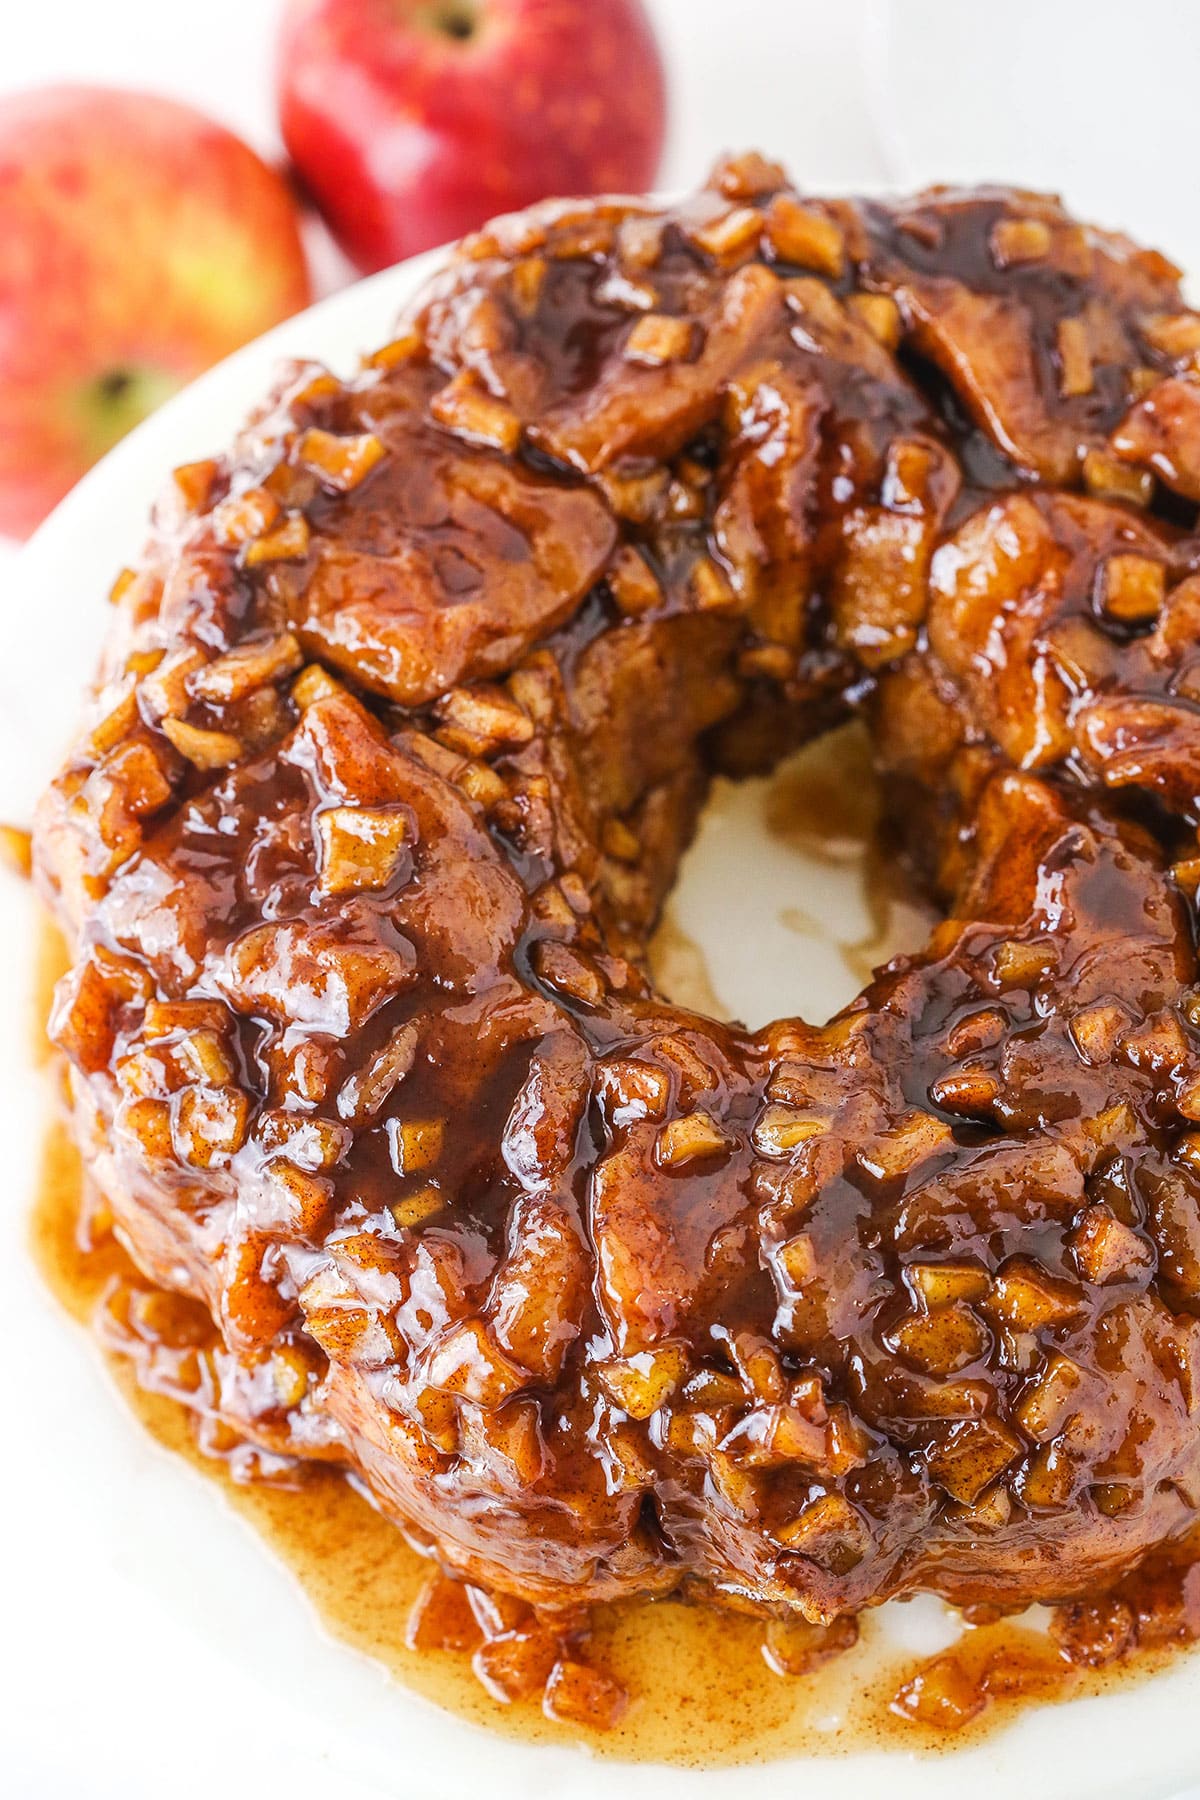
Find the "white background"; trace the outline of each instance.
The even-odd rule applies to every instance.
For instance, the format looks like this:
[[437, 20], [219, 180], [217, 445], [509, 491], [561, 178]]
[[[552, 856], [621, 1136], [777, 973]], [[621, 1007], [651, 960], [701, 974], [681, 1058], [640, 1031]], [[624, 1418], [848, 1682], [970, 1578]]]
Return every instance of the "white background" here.
[[[211, 1491], [163, 1457], [111, 1403], [94, 1362], [55, 1318], [20, 1311], [37, 1303], [22, 1274], [5, 1310], [5, 1469], [0, 1506], [0, 1792], [19, 1800], [180, 1800], [209, 1793], [239, 1800], [289, 1784], [324, 1799], [463, 1794], [423, 1763], [422, 1741], [397, 1730], [390, 1775], [355, 1750], [352, 1722], [392, 1703], [372, 1671], [317, 1644], [309, 1617], [287, 1583], [228, 1520], [214, 1527]], [[1190, 0], [895, 0], [652, 0], [672, 78], [673, 120], [663, 186], [693, 184], [722, 147], [756, 145], [787, 161], [797, 181], [815, 190], [992, 177], [1058, 189], [1102, 222], [1130, 227], [1200, 268], [1200, 209], [1195, 206], [1194, 94], [1200, 87], [1200, 29]], [[222, 118], [269, 154], [276, 150], [269, 70], [277, 0], [0, 0], [0, 91], [43, 81], [84, 78], [174, 92]], [[40, 712], [68, 716], [76, 677], [43, 702], [19, 645], [60, 643], [85, 664], [95, 620], [75, 595], [22, 587], [22, 568], [0, 542], [0, 817], [20, 815], [48, 769]], [[1055, 1768], [1058, 1727], [1031, 1732], [1027, 1770], [1008, 1791], [1152, 1799], [1200, 1770], [1194, 1684], [1174, 1715], [1125, 1707], [1117, 1730], [1095, 1714], [1099, 1765]], [[0, 1207], [0, 1259], [20, 1256], [20, 1224], [30, 1188], [41, 1096], [22, 1063], [14, 1017], [26, 1000], [31, 915], [24, 895], [0, 886], [0, 1133], [7, 1177]], [[548, 1797], [640, 1793], [647, 1770], [593, 1784], [583, 1764], [542, 1758], [525, 1784]], [[1195, 1739], [1195, 1761], [1155, 1762], [1174, 1779], [1137, 1777], [1140, 1720], [1150, 1721], [1142, 1743]], [[999, 1763], [990, 1752], [972, 1760], [968, 1786], [991, 1795]], [[481, 1739], [480, 1765], [510, 1784], [513, 1755]], [[789, 1792], [829, 1782], [820, 1769], [786, 1775]], [[950, 1792], [953, 1770], [930, 1771], [930, 1794]], [[667, 1773], [673, 1789], [710, 1791]], [[21, 620], [33, 590], [40, 615]]]

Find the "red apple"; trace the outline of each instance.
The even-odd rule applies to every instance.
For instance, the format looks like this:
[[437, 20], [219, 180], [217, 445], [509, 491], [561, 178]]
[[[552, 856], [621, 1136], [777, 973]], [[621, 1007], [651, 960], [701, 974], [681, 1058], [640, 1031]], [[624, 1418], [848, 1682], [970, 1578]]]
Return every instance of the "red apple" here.
[[64, 86], [0, 99], [0, 531], [23, 536], [97, 458], [158, 403], [204, 368], [309, 302], [309, 283], [294, 200], [285, 181], [230, 132], [183, 106], [147, 94]]
[[292, 0], [283, 19], [278, 91], [284, 139], [302, 177], [344, 251], [362, 270], [374, 270], [472, 230], [496, 213], [517, 209], [545, 196], [642, 191], [655, 180], [664, 134], [665, 86], [659, 50], [639, 0]]

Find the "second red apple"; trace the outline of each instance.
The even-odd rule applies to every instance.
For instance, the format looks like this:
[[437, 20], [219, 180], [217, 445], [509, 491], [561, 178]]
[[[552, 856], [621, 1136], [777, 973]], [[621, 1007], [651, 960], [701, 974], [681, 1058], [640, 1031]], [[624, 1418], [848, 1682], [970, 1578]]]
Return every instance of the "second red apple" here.
[[284, 139], [303, 179], [342, 247], [362, 270], [373, 270], [463, 234], [497, 213], [523, 207], [544, 196], [641, 191], [653, 184], [661, 152], [665, 120], [665, 82], [656, 41], [639, 0], [292, 0], [284, 19], [278, 77]]
[[285, 181], [230, 132], [184, 105], [150, 94], [67, 85], [0, 97], [0, 533], [26, 535], [97, 458], [162, 400], [211, 364], [307, 304], [311, 296], [296, 207]]

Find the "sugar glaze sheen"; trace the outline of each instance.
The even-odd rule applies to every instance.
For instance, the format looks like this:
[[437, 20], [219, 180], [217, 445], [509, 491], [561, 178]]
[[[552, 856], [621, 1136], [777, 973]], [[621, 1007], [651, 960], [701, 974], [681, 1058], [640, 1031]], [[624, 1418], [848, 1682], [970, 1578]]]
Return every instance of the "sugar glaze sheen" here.
[[[547, 1713], [544, 1693], [504, 1699], [481, 1684], [475, 1659], [484, 1635], [460, 1584], [451, 1584], [335, 1471], [252, 1464], [239, 1439], [197, 1412], [192, 1388], [179, 1397], [180, 1339], [195, 1335], [187, 1304], [149, 1290], [113, 1234], [103, 1203], [87, 1190], [77, 1150], [58, 1124], [47, 1135], [30, 1240], [41, 1275], [64, 1310], [100, 1343], [121, 1396], [156, 1440], [207, 1476], [301, 1584], [321, 1623], [336, 1639], [385, 1666], [396, 1680], [448, 1712], [524, 1742], [585, 1744], [598, 1756], [703, 1769], [798, 1757], [852, 1756], [870, 1751], [961, 1750], [1009, 1723], [1024, 1707], [1114, 1691], [1157, 1671], [1200, 1623], [1200, 1615], [1180, 1617], [1176, 1579], [1161, 1584], [1153, 1650], [1104, 1638], [1112, 1659], [1072, 1659], [1024, 1618], [976, 1621], [959, 1648], [917, 1655], [914, 1639], [949, 1635], [942, 1620], [897, 1632], [894, 1608], [822, 1645], [819, 1633], [698, 1606], [642, 1601], [594, 1609], [580, 1649], [628, 1699], [619, 1720], [606, 1726]], [[831, 769], [823, 742], [789, 762], [765, 794], [770, 827], [802, 842], [810, 807], [794, 808], [795, 784], [805, 775], [852, 827], [841, 852], [846, 857], [865, 803], [856, 746]], [[714, 998], [701, 951], [674, 928], [651, 941], [651, 963], [674, 1002]], [[66, 959], [57, 933], [45, 932], [40, 957], [41, 1018]], [[886, 917], [889, 901], [876, 875], [875, 908]], [[909, 896], [902, 881], [894, 898], [902, 906]]]
[[[181, 469], [144, 566], [124, 576], [95, 718], [41, 812], [36, 860], [75, 957], [54, 1014], [85, 1160], [149, 1281], [183, 1286], [216, 1337], [211, 1415], [259, 1456], [354, 1468], [386, 1512], [428, 1536], [450, 1569], [535, 1611], [671, 1591], [829, 1630], [872, 1600], [927, 1587], [971, 1607], [1096, 1592], [1192, 1524], [1196, 1331], [1193, 705], [1196, 319], [1181, 306], [1171, 266], [1031, 195], [937, 193], [900, 206], [800, 200], [772, 165], [746, 157], [671, 215], [634, 203], [545, 210], [474, 239], [354, 383], [300, 369], [225, 459]], [[712, 771], [757, 769], [852, 710], [865, 717], [914, 862], [947, 914], [926, 951], [896, 963], [826, 1027], [788, 1019], [753, 1033], [671, 1007], [646, 979], [642, 951]]]

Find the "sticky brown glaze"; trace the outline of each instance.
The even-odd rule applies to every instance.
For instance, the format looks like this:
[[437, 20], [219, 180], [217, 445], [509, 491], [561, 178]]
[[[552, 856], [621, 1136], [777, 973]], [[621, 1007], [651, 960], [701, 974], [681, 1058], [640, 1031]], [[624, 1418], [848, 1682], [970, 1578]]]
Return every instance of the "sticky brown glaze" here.
[[[1200, 1026], [1192, 916], [1200, 793], [1199, 317], [1182, 307], [1173, 266], [1029, 193], [936, 191], [900, 205], [800, 199], [773, 164], [743, 157], [677, 210], [616, 201], [540, 208], [472, 238], [352, 381], [294, 368], [226, 457], [178, 471], [141, 567], [124, 575], [92, 720], [41, 809], [36, 864], [75, 947], [54, 1014], [85, 1158], [148, 1277], [194, 1297], [217, 1327], [203, 1404], [268, 1453], [341, 1462], [455, 1570], [543, 1605], [678, 1589], [818, 1621], [915, 1588], [974, 1604], [1072, 1596], [1116, 1578], [1193, 1521], [1200, 1501], [1197, 1358], [1200, 1353]], [[786, 1019], [754, 1033], [677, 1009], [652, 990], [641, 954], [713, 769], [759, 768], [854, 709], [865, 715], [913, 856], [947, 913], [924, 954], [895, 961], [828, 1026]]]

